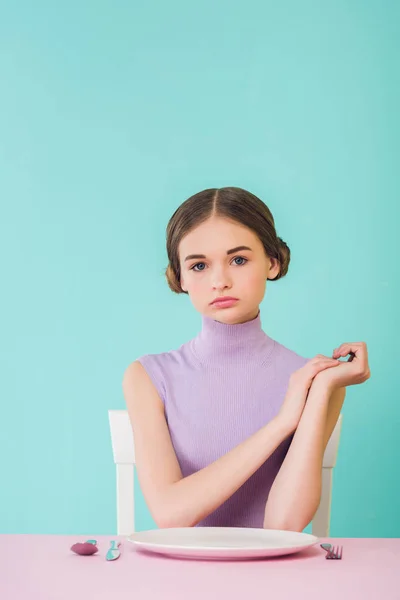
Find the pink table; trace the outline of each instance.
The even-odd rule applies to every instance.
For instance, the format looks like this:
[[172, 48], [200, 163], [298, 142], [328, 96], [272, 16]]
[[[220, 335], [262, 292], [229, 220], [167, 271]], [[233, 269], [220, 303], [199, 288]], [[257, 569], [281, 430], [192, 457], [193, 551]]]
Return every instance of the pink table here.
[[[325, 552], [318, 545], [291, 556], [240, 561], [209, 561], [174, 558], [139, 551], [122, 537], [121, 556], [116, 561], [106, 562], [105, 555], [112, 536], [10, 535], [0, 535], [0, 597], [6, 600], [70, 600], [83, 598], [93, 600], [155, 599], [165, 600], [254, 599], [342, 600], [349, 598], [357, 600], [400, 599], [400, 538], [361, 539], [347, 538], [325, 538], [320, 540], [344, 546], [342, 561], [325, 561]], [[68, 549], [73, 543], [92, 538], [97, 539], [99, 552], [92, 556], [77, 556]]]

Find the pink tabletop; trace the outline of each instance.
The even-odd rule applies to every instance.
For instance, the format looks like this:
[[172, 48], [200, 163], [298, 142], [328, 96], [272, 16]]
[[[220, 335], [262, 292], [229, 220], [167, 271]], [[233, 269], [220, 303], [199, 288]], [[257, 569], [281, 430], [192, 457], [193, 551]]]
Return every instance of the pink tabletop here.
[[[0, 597], [6, 600], [68, 600], [84, 598], [90, 600], [158, 599], [167, 600], [243, 599], [258, 598], [263, 599], [336, 600], [351, 599], [400, 599], [400, 538], [355, 539], [351, 538], [321, 538], [321, 542], [343, 545], [343, 558], [339, 561], [325, 560], [325, 551], [318, 545], [289, 556], [238, 561], [233, 560], [213, 561], [173, 558], [138, 550], [121, 536], [121, 557], [115, 561], [106, 561], [105, 556], [112, 536], [10, 535], [0, 535]], [[70, 551], [71, 544], [88, 539], [97, 539], [99, 552], [91, 556], [78, 556]]]

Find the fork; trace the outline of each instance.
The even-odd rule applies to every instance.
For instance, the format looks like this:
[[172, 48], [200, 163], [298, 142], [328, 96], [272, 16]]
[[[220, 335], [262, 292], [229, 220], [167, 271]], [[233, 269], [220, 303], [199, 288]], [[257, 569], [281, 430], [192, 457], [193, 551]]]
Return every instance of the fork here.
[[343, 547], [344, 546], [336, 546], [332, 546], [331, 550], [328, 552], [325, 558], [327, 559], [338, 560], [342, 559]]

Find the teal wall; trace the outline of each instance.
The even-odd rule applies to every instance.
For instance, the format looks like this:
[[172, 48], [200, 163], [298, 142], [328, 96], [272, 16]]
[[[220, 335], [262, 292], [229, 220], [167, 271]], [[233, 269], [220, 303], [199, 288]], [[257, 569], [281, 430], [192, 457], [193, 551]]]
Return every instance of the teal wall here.
[[[234, 185], [247, 188], [267, 202], [275, 217], [278, 233], [292, 248], [292, 261], [287, 278], [269, 286], [262, 307], [264, 331], [304, 356], [330, 352], [343, 341], [364, 341], [368, 344], [372, 376], [365, 384], [348, 388], [340, 449], [333, 483], [332, 536], [400, 537], [398, 354], [395, 333], [399, 292], [398, 260], [399, 130], [399, 3], [387, 1], [287, 2], [256, 1], [192, 2], [174, 0], [142, 3], [73, 0], [61, 3], [51, 1], [3, 3], [0, 16], [0, 241], [2, 253], [0, 419], [2, 491], [0, 495], [0, 531], [4, 533], [113, 533], [115, 529], [115, 475], [109, 436], [107, 409], [125, 407], [120, 383], [126, 366], [141, 354], [173, 349], [197, 333], [201, 321], [187, 297], [173, 295], [163, 278], [165, 226], [174, 209], [188, 196], [207, 187]], [[154, 525], [138, 489], [136, 520], [140, 531]]]

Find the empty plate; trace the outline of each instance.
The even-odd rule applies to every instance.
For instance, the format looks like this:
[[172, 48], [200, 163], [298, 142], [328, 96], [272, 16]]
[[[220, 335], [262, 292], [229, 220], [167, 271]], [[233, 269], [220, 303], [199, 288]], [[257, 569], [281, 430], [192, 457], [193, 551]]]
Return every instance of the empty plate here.
[[187, 558], [225, 559], [237, 559], [286, 555], [298, 552], [319, 542], [319, 538], [310, 534], [280, 530], [272, 530], [257, 528], [218, 527], [189, 527], [179, 528], [153, 529], [134, 533], [127, 538], [136, 548], [161, 554]]

